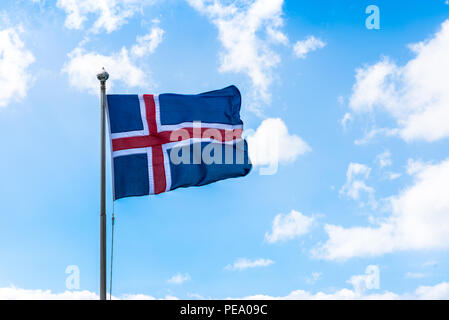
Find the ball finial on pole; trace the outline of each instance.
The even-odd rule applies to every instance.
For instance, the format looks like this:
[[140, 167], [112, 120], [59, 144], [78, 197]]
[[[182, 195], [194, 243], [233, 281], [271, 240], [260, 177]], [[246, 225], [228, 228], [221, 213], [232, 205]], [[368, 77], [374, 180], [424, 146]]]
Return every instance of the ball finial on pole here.
[[97, 79], [102, 82], [106, 82], [104, 81], [108, 80], [109, 76], [108, 71], [107, 73], [105, 69], [103, 66], [102, 70], [103, 71], [98, 74], [97, 75]]

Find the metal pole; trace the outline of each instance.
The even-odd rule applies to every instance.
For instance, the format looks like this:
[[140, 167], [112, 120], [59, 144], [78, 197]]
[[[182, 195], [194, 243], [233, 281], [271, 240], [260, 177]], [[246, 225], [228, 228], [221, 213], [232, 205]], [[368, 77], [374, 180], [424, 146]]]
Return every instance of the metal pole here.
[[100, 300], [106, 300], [106, 210], [105, 187], [105, 140], [106, 136], [105, 131], [105, 109], [106, 81], [109, 77], [109, 74], [103, 68], [102, 72], [96, 76], [99, 81], [100, 81], [101, 85], [101, 182], [100, 205]]

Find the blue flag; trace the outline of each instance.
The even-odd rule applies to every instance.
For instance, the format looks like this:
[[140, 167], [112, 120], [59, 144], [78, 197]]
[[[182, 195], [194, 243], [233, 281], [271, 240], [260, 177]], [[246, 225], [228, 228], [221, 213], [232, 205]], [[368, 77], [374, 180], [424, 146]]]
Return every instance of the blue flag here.
[[168, 94], [152, 95], [107, 95], [107, 109], [109, 122], [112, 154], [114, 199], [162, 193], [182, 187], [205, 185], [220, 180], [247, 175], [251, 169], [246, 141], [242, 137], [243, 123], [240, 118], [241, 96], [239, 91], [234, 85], [223, 89], [195, 95]]

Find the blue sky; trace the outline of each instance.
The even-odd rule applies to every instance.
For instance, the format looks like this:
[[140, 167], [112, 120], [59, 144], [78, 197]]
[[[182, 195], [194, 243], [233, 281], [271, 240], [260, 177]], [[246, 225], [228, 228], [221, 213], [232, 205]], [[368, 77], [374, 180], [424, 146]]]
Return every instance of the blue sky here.
[[[259, 295], [288, 298], [449, 298], [448, 258], [449, 240], [449, 128], [449, 88], [447, 83], [449, 43], [449, 7], [444, 0], [422, 1], [341, 1], [224, 0], [82, 1], [6, 0], [0, 4], [0, 132], [3, 150], [0, 160], [0, 298], [22, 297], [43, 298], [95, 298], [98, 292], [99, 246], [99, 85], [95, 74], [105, 65], [111, 77], [107, 84], [110, 93], [197, 93], [237, 85], [243, 96], [242, 114], [256, 165], [250, 176], [148, 197], [122, 199], [115, 203], [116, 227], [113, 295], [117, 297], [192, 298], [240, 298]], [[366, 29], [367, 5], [379, 7], [380, 29]], [[79, 268], [79, 288], [66, 288], [67, 265]], [[113, 210], [108, 158], [108, 219]], [[281, 139], [274, 154], [267, 140], [273, 133]], [[278, 163], [273, 175], [261, 175], [260, 169]]]

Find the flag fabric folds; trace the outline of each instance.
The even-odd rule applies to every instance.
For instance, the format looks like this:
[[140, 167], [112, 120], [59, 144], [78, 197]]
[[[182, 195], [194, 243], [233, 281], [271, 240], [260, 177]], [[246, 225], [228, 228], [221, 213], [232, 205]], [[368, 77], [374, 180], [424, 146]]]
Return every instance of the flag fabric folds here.
[[195, 95], [167, 94], [153, 95], [149, 94], [137, 95], [123, 95], [113, 94], [107, 95], [107, 111], [110, 131], [112, 158], [114, 199], [162, 193], [182, 187], [201, 186], [220, 180], [248, 175], [252, 167], [248, 157], [248, 145], [242, 137], [243, 123], [240, 118], [241, 96], [239, 91], [234, 85], [223, 89]]

